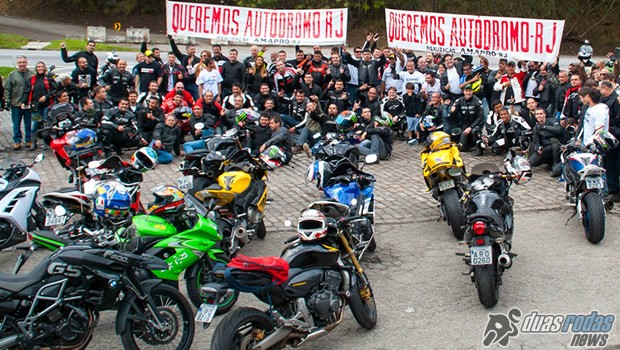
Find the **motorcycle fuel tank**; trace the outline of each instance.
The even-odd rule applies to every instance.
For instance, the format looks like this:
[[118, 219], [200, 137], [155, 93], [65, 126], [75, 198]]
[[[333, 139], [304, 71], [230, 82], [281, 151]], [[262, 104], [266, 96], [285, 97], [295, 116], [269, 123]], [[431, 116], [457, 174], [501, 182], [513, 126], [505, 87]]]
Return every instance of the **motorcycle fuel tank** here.
[[319, 287], [323, 278], [323, 269], [313, 269], [311, 270], [306, 270], [292, 277], [288, 280], [285, 288], [284, 289], [287, 296], [294, 297], [302, 297], [307, 296], [310, 292]]
[[341, 184], [339, 183], [331, 186], [327, 186], [324, 190], [325, 197], [330, 198], [336, 199], [340, 203], [350, 205], [352, 200], [358, 198], [360, 194], [360, 188], [357, 182], [351, 182], [347, 184]]
[[238, 194], [243, 192], [249, 187], [252, 180], [250, 175], [244, 172], [240, 171], [233, 171], [231, 172], [225, 172], [218, 177], [218, 183], [224, 190], [233, 192]]
[[290, 268], [304, 268], [327, 267], [332, 267], [337, 266], [340, 253], [338, 249], [315, 243], [311, 244], [298, 244], [290, 246], [283, 251], [281, 257], [288, 261]]
[[167, 222], [166, 220], [160, 217], [148, 215], [138, 215], [133, 217], [132, 221], [136, 228], [138, 233], [142, 236], [147, 236], [166, 237], [171, 236], [177, 234], [177, 231], [175, 227]]

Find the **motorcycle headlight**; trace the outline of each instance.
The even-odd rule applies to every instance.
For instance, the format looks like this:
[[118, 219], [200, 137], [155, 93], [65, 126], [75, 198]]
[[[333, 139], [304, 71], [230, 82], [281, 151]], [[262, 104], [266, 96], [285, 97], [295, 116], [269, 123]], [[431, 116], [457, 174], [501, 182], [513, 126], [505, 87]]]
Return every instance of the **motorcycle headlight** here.
[[459, 168], [452, 168], [448, 169], [448, 174], [452, 177], [458, 177], [462, 175], [462, 170]]

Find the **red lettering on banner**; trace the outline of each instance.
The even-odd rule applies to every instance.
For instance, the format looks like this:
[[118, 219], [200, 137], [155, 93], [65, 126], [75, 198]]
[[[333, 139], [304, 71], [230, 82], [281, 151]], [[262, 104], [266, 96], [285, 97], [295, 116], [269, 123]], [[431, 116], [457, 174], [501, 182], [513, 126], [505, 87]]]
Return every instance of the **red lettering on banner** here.
[[553, 25], [552, 36], [552, 40], [551, 45], [546, 45], [546, 53], [552, 53], [554, 52], [554, 48], [556, 44], [557, 36], [556, 38], [557, 28], [557, 23], [554, 22]]
[[287, 35], [289, 37], [293, 37], [294, 35], [293, 22], [294, 24], [294, 17], [292, 13], [288, 13], [287, 16], [287, 27], [286, 25]]
[[326, 17], [326, 22], [325, 26], [326, 38], [330, 38], [332, 37], [333, 25], [333, 16], [331, 11], [328, 11], [325, 13]]
[[536, 22], [535, 29], [535, 42], [534, 49], [535, 53], [539, 54], [542, 53], [543, 49], [543, 37], [542, 39], [543, 31], [543, 24], [540, 22]]
[[512, 51], [519, 48], [519, 37], [520, 33], [519, 24], [518, 22], [510, 22], [510, 40], [509, 45], [510, 43], [509, 50]]
[[202, 29], [202, 18], [203, 8], [202, 6], [198, 6], [196, 7], [195, 20], [195, 31], [200, 32]]
[[501, 31], [499, 32], [503, 35], [500, 37], [501, 49], [503, 51], [508, 51], [509, 45], [510, 36], [509, 29], [509, 23], [505, 21], [501, 21]]
[[443, 27], [445, 23], [445, 18], [443, 17], [439, 17], [438, 19], [438, 23], [437, 25], [440, 35], [437, 41], [437, 44], [443, 46], [445, 43], [445, 33], [443, 29]]
[[484, 20], [483, 23], [483, 29], [482, 29], [484, 34], [483, 43], [483, 49], [485, 50], [489, 50], [491, 45], [490, 40], [491, 42], [491, 22], [488, 20]]
[[296, 13], [295, 16], [295, 35], [294, 33], [295, 38], [300, 38], [302, 34], [302, 14], [300, 13]]
[[315, 38], [319, 38], [321, 33], [320, 31], [321, 25], [321, 21], [320, 23], [321, 17], [320, 19], [321, 16], [319, 12], [314, 12], [313, 15], [313, 20], [314, 24], [313, 29], [313, 37]]
[[474, 21], [474, 47], [478, 49], [482, 49], [483, 45], [482, 30], [482, 22], [479, 18]]
[[530, 36], [529, 34], [530, 30], [529, 29], [529, 22], [523, 22], [521, 23], [521, 27], [520, 36], [521, 40], [520, 51], [524, 53], [530, 52], [529, 51]]
[[281, 38], [284, 38], [286, 34], [286, 13], [282, 12], [279, 17], [279, 25], [278, 29], [279, 34], [277, 35]]
[[468, 36], [468, 40], [467, 41], [466, 46], [471, 47], [473, 44], [474, 38], [472, 38], [472, 35], [475, 35], [475, 33], [473, 33], [473, 24], [472, 24], [474, 20], [473, 18], [469, 18], [465, 20], [470, 23], [464, 26], [463, 30], [469, 34]]
[[253, 11], [249, 9], [248, 14], [246, 17], [246, 25], [244, 31], [243, 36], [247, 37], [248, 35], [248, 30], [250, 30], [251, 35], [252, 33], [251, 31], [253, 27], [254, 27], [252, 21], [253, 23]]
[[234, 35], [238, 35], [239, 33], [239, 24], [237, 19], [240, 14], [240, 12], [238, 9], [234, 9], [232, 12], [231, 18], [231, 22], [233, 25], [231, 29], [231, 34]]
[[211, 29], [211, 33], [219, 34], [220, 30], [220, 25], [222, 8], [215, 7], [213, 10], [213, 19]]
[[194, 19], [194, 13], [195, 7], [196, 6], [190, 5], [188, 9], [187, 18], [188, 25], [187, 23], [188, 32], [189, 31], [194, 31], [193, 23]]
[[450, 42], [449, 46], [458, 46], [458, 39], [456, 34], [457, 28], [457, 19], [455, 18], [452, 19], [450, 34]]
[[277, 14], [278, 13], [274, 12], [270, 14], [269, 14], [271, 18], [269, 22], [270, 22], [270, 25], [269, 36], [272, 37], [272, 38], [277, 36]]
[[311, 35], [311, 18], [312, 14], [308, 12], [305, 12], [303, 18], [304, 16], [303, 23], [303, 28], [302, 37], [307, 38], [309, 38]]
[[335, 37], [339, 38], [343, 38], [344, 34], [343, 28], [344, 26], [344, 11], [340, 11], [339, 17], [340, 21], [340, 23], [338, 27], [339, 29], [336, 30], [334, 34], [335, 34]]

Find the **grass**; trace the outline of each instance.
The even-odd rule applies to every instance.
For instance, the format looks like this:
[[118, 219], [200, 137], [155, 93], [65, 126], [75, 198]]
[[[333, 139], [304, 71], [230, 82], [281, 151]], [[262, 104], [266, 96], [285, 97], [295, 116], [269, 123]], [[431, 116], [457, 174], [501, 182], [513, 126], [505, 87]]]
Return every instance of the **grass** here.
[[[44, 50], [60, 50], [60, 44], [64, 42], [68, 51], [72, 52], [85, 50], [86, 45], [87, 41], [72, 39], [65, 40], [56, 40], [52, 41], [49, 45], [44, 48]], [[137, 52], [139, 47], [135, 46], [134, 48], [130, 47], [126, 47], [103, 43], [97, 43], [96, 47], [96, 51], [110, 51], [115, 50], [119, 52]]]
[[16, 34], [0, 33], [0, 49], [18, 49], [23, 46], [27, 45], [30, 40], [27, 38]]
[[16, 68], [12, 67], [0, 66], [0, 76], [2, 76], [3, 80], [5, 80], [9, 73], [15, 69]]

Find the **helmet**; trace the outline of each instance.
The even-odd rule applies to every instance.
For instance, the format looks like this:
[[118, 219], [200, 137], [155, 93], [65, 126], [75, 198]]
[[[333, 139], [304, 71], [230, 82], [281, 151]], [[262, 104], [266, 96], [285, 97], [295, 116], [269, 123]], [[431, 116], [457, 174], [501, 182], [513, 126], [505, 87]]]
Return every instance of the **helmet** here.
[[190, 107], [186, 106], [181, 106], [183, 107], [178, 107], [173, 110], [174, 116], [178, 119], [186, 119], [191, 118], [192, 114], [192, 110]]
[[134, 168], [143, 172], [154, 169], [158, 163], [158, 157], [156, 151], [149, 147], [142, 147], [133, 154], [131, 158], [131, 162]]
[[181, 209], [184, 204], [184, 193], [175, 187], [169, 186], [160, 185], [153, 188], [151, 190], [154, 197], [154, 201], [148, 204], [148, 212], [151, 214], [155, 214], [167, 212], [172, 211], [177, 211]]
[[442, 131], [436, 131], [431, 133], [425, 142], [424, 146], [429, 148], [432, 152], [433, 151], [449, 148], [452, 144], [450, 136], [446, 133]]
[[85, 128], [80, 130], [75, 133], [75, 135], [68, 140], [68, 143], [71, 147], [71, 151], [77, 151], [81, 150], [86, 149], [93, 146], [97, 143], [97, 136], [96, 132], [90, 129]]
[[106, 181], [95, 188], [95, 214], [105, 220], [115, 223], [124, 221], [129, 213], [131, 202], [131, 197], [125, 186], [119, 182], [113, 181]]
[[588, 144], [593, 144], [596, 148], [599, 153], [604, 154], [610, 150], [616, 148], [618, 145], [618, 140], [609, 132], [604, 130], [600, 130], [593, 135]]
[[393, 123], [393, 119], [391, 114], [389, 112], [383, 111], [380, 116], [375, 117], [375, 121], [377, 121], [381, 127], [382, 126], [391, 127]]
[[106, 58], [106, 62], [110, 63], [115, 64], [120, 60], [119, 56], [117, 55], [115, 51], [107, 53]]
[[250, 122], [253, 122], [259, 119], [259, 114], [256, 112], [250, 109], [241, 109], [236, 112], [236, 121], [237, 123], [241, 122], [245, 122], [246, 124]]
[[346, 110], [342, 112], [341, 112], [336, 119], [336, 124], [337, 124], [340, 131], [348, 131], [352, 129], [357, 121], [358, 121], [358, 117], [357, 116], [353, 111]]
[[518, 184], [527, 182], [531, 179], [532, 175], [531, 167], [529, 161], [522, 156], [515, 153], [511, 151], [507, 156], [505, 160], [505, 167], [508, 173], [515, 176], [514, 181]]
[[306, 171], [306, 181], [309, 183], [315, 183], [317, 189], [322, 190], [325, 186], [331, 175], [331, 166], [326, 162], [322, 160], [318, 160], [311, 163], [308, 167]]
[[435, 125], [434, 122], [434, 117], [429, 115], [429, 116], [424, 117], [422, 123], [425, 129], [427, 129], [432, 127]]
[[54, 121], [63, 121], [73, 116], [75, 112], [75, 108], [69, 103], [58, 103], [51, 107], [49, 112], [50, 118]]
[[287, 160], [286, 155], [282, 149], [274, 145], [273, 145], [268, 148], [260, 155], [260, 159], [273, 169], [279, 168], [286, 164]]
[[307, 209], [302, 212], [301, 216], [298, 221], [298, 229], [297, 229], [299, 238], [303, 241], [312, 241], [320, 239], [325, 237], [328, 229], [326, 220], [326, 216], [321, 212], [315, 209]]

